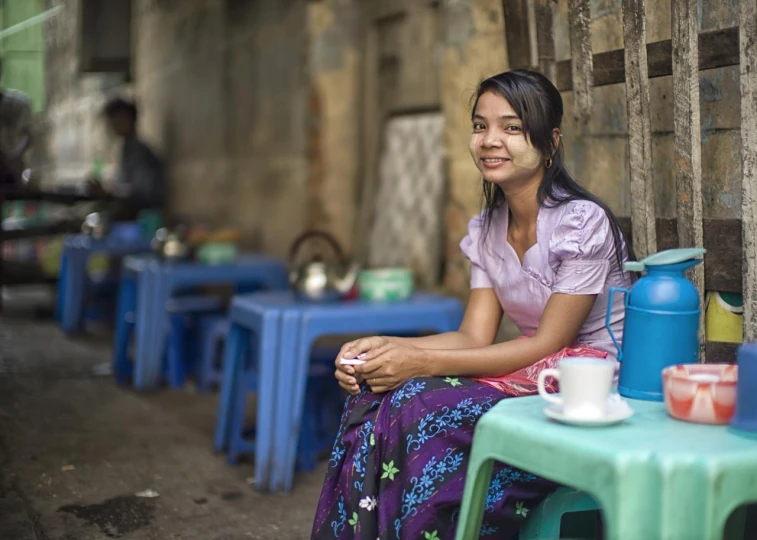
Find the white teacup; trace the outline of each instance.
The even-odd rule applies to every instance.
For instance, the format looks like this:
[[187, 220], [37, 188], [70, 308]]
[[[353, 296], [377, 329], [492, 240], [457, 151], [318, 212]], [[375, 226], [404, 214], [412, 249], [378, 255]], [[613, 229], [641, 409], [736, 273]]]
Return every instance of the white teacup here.
[[[540, 372], [537, 383], [538, 391], [542, 398], [561, 407], [563, 415], [568, 418], [592, 420], [605, 417], [607, 404], [613, 381], [615, 369], [614, 362], [597, 358], [579, 357], [569, 357], [559, 361], [557, 369], [546, 369]], [[550, 376], [560, 380], [560, 396], [548, 393], [545, 388], [545, 379]]]

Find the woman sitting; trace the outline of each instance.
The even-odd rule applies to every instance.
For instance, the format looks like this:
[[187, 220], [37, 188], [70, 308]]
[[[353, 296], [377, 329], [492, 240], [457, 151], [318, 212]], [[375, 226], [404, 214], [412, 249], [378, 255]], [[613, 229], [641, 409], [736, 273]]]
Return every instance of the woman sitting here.
[[[312, 538], [408, 539], [453, 538], [465, 481], [466, 470], [476, 421], [499, 400], [535, 392], [537, 373], [563, 355], [597, 356], [614, 362], [614, 347], [605, 326], [608, 287], [629, 287], [631, 278], [621, 268], [629, 253], [615, 216], [602, 201], [578, 185], [565, 168], [560, 128], [564, 108], [560, 94], [548, 79], [537, 73], [520, 70], [499, 74], [479, 84], [472, 114], [471, 154], [483, 177], [484, 211], [472, 220], [460, 247], [471, 263], [471, 295], [459, 331], [419, 338], [368, 337], [345, 344], [336, 360], [336, 379], [349, 394], [329, 464], [313, 527]], [[525, 517], [557, 485], [504, 464], [497, 464], [488, 493], [481, 538], [515, 538]], [[499, 344], [494, 341], [504, 312], [518, 325], [523, 337]], [[616, 297], [610, 318], [615, 336], [622, 335], [624, 312], [621, 297]], [[342, 357], [367, 360], [360, 366], [341, 365]]]

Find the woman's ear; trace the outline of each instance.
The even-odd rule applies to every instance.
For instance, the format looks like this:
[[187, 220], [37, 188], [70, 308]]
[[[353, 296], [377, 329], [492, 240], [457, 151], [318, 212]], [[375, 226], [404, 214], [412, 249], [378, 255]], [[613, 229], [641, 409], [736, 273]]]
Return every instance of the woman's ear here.
[[552, 139], [553, 143], [552, 145], [553, 151], [553, 155], [556, 153], [559, 147], [561, 139], [561, 133], [559, 129], [560, 128], [554, 128], [552, 134]]

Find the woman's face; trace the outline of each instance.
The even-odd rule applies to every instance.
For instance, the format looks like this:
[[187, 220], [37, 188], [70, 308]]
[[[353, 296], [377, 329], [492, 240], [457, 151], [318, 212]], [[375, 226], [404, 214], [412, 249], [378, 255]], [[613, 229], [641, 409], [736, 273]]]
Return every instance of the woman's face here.
[[506, 99], [495, 92], [488, 91], [480, 96], [473, 117], [473, 129], [470, 141], [470, 151], [474, 161], [486, 181], [503, 186], [526, 182], [536, 177], [543, 170], [543, 160], [541, 154], [526, 138], [522, 128], [522, 122]]

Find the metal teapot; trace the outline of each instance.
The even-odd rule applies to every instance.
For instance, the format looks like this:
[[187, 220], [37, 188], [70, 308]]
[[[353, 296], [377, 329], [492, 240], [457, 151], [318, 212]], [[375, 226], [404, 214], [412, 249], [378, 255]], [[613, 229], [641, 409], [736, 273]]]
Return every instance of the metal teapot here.
[[186, 240], [185, 228], [181, 226], [172, 231], [167, 228], [162, 228], [157, 231], [151, 243], [152, 250], [159, 256], [167, 260], [179, 261], [189, 258], [190, 254], [190, 246]]
[[[304, 233], [297, 237], [290, 248], [289, 261], [291, 269], [289, 277], [290, 284], [299, 300], [322, 302], [335, 301], [343, 298], [348, 295], [355, 285], [359, 271], [359, 267], [356, 263], [347, 261], [340, 246], [333, 236], [324, 231], [312, 230]], [[333, 263], [327, 263], [317, 256], [295, 268], [294, 264], [301, 247], [306, 241], [316, 237], [326, 240], [330, 245], [335, 254], [337, 261]]]
[[110, 225], [108, 217], [105, 213], [99, 212], [94, 212], [87, 215], [82, 225], [81, 229], [83, 234], [88, 235], [95, 239], [103, 239], [109, 232]]

